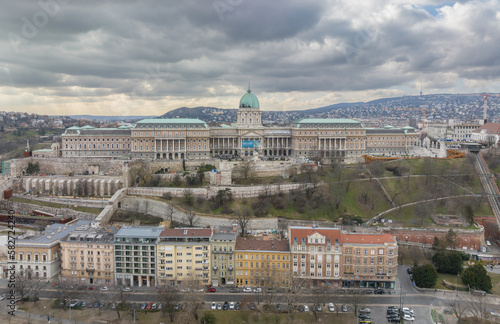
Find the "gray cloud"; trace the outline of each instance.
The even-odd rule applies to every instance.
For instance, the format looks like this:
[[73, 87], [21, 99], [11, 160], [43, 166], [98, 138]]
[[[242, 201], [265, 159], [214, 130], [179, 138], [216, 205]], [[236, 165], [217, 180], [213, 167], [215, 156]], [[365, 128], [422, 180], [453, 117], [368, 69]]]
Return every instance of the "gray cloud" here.
[[[445, 91], [461, 78], [467, 81], [486, 80], [491, 87], [500, 75], [498, 54], [500, 5], [498, 1], [478, 2], [461, 1], [449, 6], [447, 1], [390, 1], [375, 0], [368, 3], [334, 0], [300, 1], [230, 0], [200, 1], [195, 0], [171, 1], [71, 1], [45, 10], [36, 2], [1, 1], [0, 26], [3, 36], [0, 40], [0, 93], [11, 93], [11, 88], [41, 90], [35, 94], [53, 102], [59, 97], [76, 102], [99, 102], [103, 97], [122, 96], [155, 102], [168, 97], [174, 102], [191, 98], [213, 100], [215, 95], [233, 96], [250, 81], [269, 96], [290, 92], [326, 94], [334, 92], [348, 92], [359, 93], [404, 87], [424, 79], [436, 91]], [[42, 0], [43, 3], [57, 4], [57, 0]], [[436, 9], [437, 15], [430, 14], [429, 5]]]

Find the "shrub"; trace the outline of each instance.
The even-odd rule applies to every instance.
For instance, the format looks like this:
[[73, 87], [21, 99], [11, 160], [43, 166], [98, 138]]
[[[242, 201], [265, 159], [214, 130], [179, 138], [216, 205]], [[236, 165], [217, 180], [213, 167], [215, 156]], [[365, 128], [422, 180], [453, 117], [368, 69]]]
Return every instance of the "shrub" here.
[[438, 275], [435, 267], [431, 264], [426, 264], [421, 266], [417, 266], [413, 268], [413, 278], [417, 286], [423, 288], [432, 288], [435, 284], [437, 280]]

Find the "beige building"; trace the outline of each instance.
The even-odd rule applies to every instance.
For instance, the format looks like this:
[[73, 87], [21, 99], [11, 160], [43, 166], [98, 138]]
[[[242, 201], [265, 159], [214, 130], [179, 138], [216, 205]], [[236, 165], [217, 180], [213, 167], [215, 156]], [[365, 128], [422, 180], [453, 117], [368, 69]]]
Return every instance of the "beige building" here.
[[343, 234], [342, 277], [343, 286], [348, 287], [352, 286], [366, 288], [395, 288], [395, 279], [397, 272], [397, 261], [398, 249], [395, 237], [389, 234], [365, 234], [352, 233], [348, 234]]
[[203, 285], [210, 285], [210, 240], [212, 236], [212, 229], [206, 228], [176, 228], [174, 229], [164, 229], [159, 236], [158, 243], [156, 247], [158, 256], [157, 265], [157, 272], [160, 285], [172, 284], [173, 285], [185, 283], [197, 282]]
[[214, 227], [210, 245], [211, 245], [210, 250], [212, 251], [211, 264], [211, 282], [212, 286], [227, 285], [235, 285], [235, 275], [234, 254], [238, 230], [237, 226], [230, 227], [228, 226], [217, 226]]
[[117, 231], [116, 227], [97, 228], [89, 226], [81, 226], [61, 240], [61, 252], [62, 256], [61, 271], [61, 277], [65, 280], [78, 281], [85, 284], [108, 285], [112, 284], [114, 280], [113, 243], [115, 235]]
[[104, 129], [94, 128], [90, 126], [68, 128], [62, 137], [62, 156], [95, 156], [118, 157], [125, 155], [140, 159], [175, 160], [188, 159], [186, 160], [207, 159], [217, 157], [226, 158], [258, 155], [265, 158], [299, 157], [304, 159], [333, 158], [349, 163], [359, 161], [363, 154], [406, 154], [410, 147], [417, 144], [418, 134], [411, 126], [400, 129], [366, 129], [361, 122], [350, 119], [302, 119], [292, 123], [287, 127], [266, 127], [262, 125], [262, 113], [258, 99], [249, 89], [241, 98], [235, 123], [210, 128], [203, 120], [184, 118], [166, 119], [158, 118], [141, 120], [130, 128], [124, 127]]
[[60, 273], [62, 256], [60, 248], [60, 241], [77, 228], [81, 226], [88, 226], [92, 222], [83, 220], [76, 220], [65, 224], [58, 223], [47, 226], [43, 233], [31, 235], [30, 234], [19, 237], [16, 241], [16, 262], [15, 267], [16, 271], [26, 273], [30, 276], [38, 277], [44, 280], [55, 279]]
[[348, 233], [339, 229], [307, 226], [290, 226], [288, 235], [290, 243], [292, 258], [292, 268], [294, 277], [310, 280], [312, 286], [318, 286], [378, 288], [394, 288], [397, 271], [397, 243], [395, 237], [388, 234], [364, 234]]
[[381, 155], [398, 156], [411, 154], [411, 149], [416, 146], [419, 146], [419, 138], [420, 134], [413, 128], [409, 126], [398, 128], [391, 126], [385, 126], [381, 128], [366, 128], [366, 155]]

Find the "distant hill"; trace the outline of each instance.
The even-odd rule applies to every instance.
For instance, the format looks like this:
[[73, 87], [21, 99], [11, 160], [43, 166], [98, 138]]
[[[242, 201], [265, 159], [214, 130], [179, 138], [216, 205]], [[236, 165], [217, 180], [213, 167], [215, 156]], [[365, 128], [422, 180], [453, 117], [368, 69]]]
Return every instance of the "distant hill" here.
[[132, 121], [149, 118], [156, 118], [156, 116], [103, 116], [83, 115], [69, 115], [71, 116], [66, 116], [68, 117], [76, 119], [85, 119], [101, 121], [120, 121], [127, 120]]

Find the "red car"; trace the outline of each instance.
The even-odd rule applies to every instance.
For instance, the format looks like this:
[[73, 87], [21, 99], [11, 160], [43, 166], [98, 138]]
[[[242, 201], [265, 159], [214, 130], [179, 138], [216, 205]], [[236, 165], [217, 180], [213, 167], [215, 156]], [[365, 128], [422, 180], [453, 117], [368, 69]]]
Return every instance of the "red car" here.
[[152, 304], [154, 303], [151, 302], [150, 301], [146, 307], [147, 310], [150, 310], [152, 308]]
[[96, 288], [94, 286], [90, 286], [89, 285], [88, 290], [93, 290]]
[[216, 292], [216, 289], [212, 287], [210, 288], [209, 288], [205, 291], [210, 292]]

